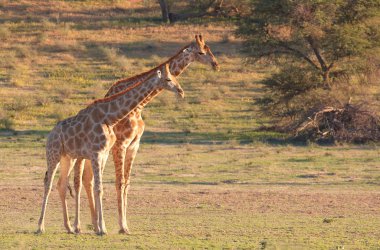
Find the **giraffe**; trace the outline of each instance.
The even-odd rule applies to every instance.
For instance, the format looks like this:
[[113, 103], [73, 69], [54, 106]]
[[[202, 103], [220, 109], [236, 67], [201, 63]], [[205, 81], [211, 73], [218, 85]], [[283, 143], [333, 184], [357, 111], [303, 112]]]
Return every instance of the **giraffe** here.
[[68, 182], [68, 177], [77, 159], [90, 159], [94, 178], [95, 209], [97, 221], [95, 229], [98, 235], [102, 235], [107, 233], [103, 217], [102, 198], [103, 193], [102, 176], [109, 152], [116, 140], [116, 136], [113, 131], [113, 127], [144, 101], [147, 96], [165, 89], [175, 92], [180, 97], [184, 98], [184, 92], [174, 76], [170, 75], [169, 65], [165, 64], [158, 69], [152, 72], [142, 80], [138, 81], [121, 92], [102, 99], [97, 100], [74, 116], [66, 119], [58, 123], [49, 134], [46, 145], [47, 169], [44, 181], [44, 196], [41, 213], [38, 225], [38, 233], [44, 232], [44, 220], [48, 197], [50, 193], [53, 181], [54, 175], [59, 165], [61, 166], [61, 174], [58, 183], [58, 188], [61, 200], [63, 210], [64, 224], [66, 229], [69, 233], [73, 232], [69, 221], [66, 200], [66, 193]]
[[[114, 130], [117, 140], [112, 149], [113, 158], [114, 160], [116, 180], [115, 183], [117, 193], [120, 233], [129, 234], [126, 217], [127, 203], [127, 195], [130, 185], [130, 176], [132, 165], [137, 153], [139, 147], [140, 139], [144, 131], [144, 124], [141, 114], [145, 102], [147, 102], [158, 93], [152, 93], [152, 95], [147, 97], [145, 101], [134, 110], [125, 118], [115, 125]], [[170, 71], [174, 76], [180, 75], [192, 62], [197, 61], [203, 64], [210, 65], [215, 70], [219, 70], [219, 65], [210, 48], [206, 45], [202, 35], [195, 35], [195, 41], [185, 46], [176, 54], [163, 63], [169, 63]], [[76, 217], [74, 225], [76, 233], [80, 233], [79, 208], [79, 199], [81, 188], [82, 180], [87, 193], [93, 224], [96, 219], [94, 211], [92, 188], [91, 170], [90, 161], [83, 162], [78, 160], [75, 167], [74, 185], [76, 196]], [[106, 96], [117, 93], [136, 81], [145, 78], [147, 74], [158, 67], [151, 70], [133, 77], [117, 81], [107, 92]], [[84, 174], [83, 180], [79, 177]]]

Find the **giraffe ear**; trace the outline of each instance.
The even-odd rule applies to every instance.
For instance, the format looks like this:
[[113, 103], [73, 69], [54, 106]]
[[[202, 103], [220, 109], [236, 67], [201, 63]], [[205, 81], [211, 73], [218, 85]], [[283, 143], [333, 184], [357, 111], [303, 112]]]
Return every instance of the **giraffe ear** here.
[[202, 48], [202, 44], [203, 46], [201, 39], [201, 35], [197, 35], [195, 36], [196, 42], [200, 48]]
[[166, 73], [165, 71], [166, 75], [168, 75], [170, 74], [170, 69], [169, 64], [168, 62], [166, 65], [165, 63], [165, 69]]
[[160, 70], [157, 70], [158, 79], [159, 77], [160, 79], [162, 75]]

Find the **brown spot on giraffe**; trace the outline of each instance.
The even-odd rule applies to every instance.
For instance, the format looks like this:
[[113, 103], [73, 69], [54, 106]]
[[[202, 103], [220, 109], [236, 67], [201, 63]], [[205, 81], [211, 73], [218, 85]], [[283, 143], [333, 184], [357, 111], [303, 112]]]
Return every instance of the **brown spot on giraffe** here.
[[108, 105], [100, 105], [100, 107], [102, 111], [104, 114], [109, 112], [110, 108], [110, 106]]
[[81, 132], [77, 135], [78, 138], [83, 139], [84, 139], [85, 135], [85, 133], [83, 131]]
[[103, 119], [104, 115], [105, 115], [102, 111], [101, 109], [94, 109], [91, 114], [91, 117], [93, 121], [101, 121], [99, 120]]
[[83, 125], [83, 131], [86, 132], [90, 131], [91, 127], [92, 129], [92, 124], [89, 117], [87, 117], [84, 122]]
[[75, 127], [70, 127], [67, 132], [69, 136], [74, 136], [75, 133], [74, 128]]
[[109, 112], [108, 113], [112, 112], [112, 111], [117, 109], [118, 107], [117, 103], [116, 102], [112, 102], [109, 108]]
[[101, 134], [103, 131], [103, 129], [101, 125], [98, 125], [93, 128], [93, 133], [94, 131], [95, 135], [97, 134]]
[[80, 137], [75, 137], [74, 139], [75, 147], [78, 148], [82, 148], [83, 144], [83, 142]]
[[74, 148], [75, 144], [74, 146], [74, 138], [70, 138], [69, 140], [68, 138], [67, 145], [69, 148]]
[[131, 106], [137, 106], [138, 103], [135, 101], [134, 100], [131, 104]]
[[75, 134], [79, 134], [82, 130], [82, 125], [83, 124], [80, 123], [76, 124], [75, 128], [74, 126]]

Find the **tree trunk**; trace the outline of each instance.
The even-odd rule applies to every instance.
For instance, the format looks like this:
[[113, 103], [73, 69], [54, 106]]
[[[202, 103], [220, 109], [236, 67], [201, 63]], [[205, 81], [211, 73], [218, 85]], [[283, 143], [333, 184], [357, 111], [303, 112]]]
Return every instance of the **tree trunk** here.
[[322, 74], [323, 80], [324, 83], [326, 88], [329, 89], [331, 89], [330, 76], [330, 71], [331, 70], [327, 69], [325, 70], [324, 70]]
[[168, 23], [169, 21], [169, 8], [167, 3], [166, 0], [159, 0], [159, 3], [161, 8], [162, 14], [162, 18], [163, 22]]

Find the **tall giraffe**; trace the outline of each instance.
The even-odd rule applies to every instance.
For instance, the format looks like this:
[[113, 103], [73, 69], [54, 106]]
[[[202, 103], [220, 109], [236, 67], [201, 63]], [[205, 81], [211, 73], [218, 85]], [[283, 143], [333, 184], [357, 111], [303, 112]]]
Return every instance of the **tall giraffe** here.
[[[137, 153], [139, 147], [140, 139], [144, 131], [144, 123], [141, 115], [144, 105], [144, 101], [124, 119], [114, 126], [114, 130], [117, 140], [112, 150], [115, 168], [116, 181], [115, 182], [117, 194], [119, 219], [120, 233], [129, 233], [126, 217], [127, 203], [127, 195], [130, 185], [130, 176], [132, 165]], [[203, 64], [210, 65], [215, 70], [219, 70], [219, 65], [210, 48], [206, 45], [202, 35], [195, 35], [195, 42], [191, 43], [184, 47], [176, 54], [165, 62], [169, 64], [170, 72], [175, 76], [179, 76], [192, 62], [197, 61]], [[76, 217], [74, 225], [76, 232], [80, 232], [79, 207], [79, 198], [82, 181], [81, 175], [84, 170], [84, 176], [83, 181], [88, 198], [93, 224], [96, 219], [94, 210], [92, 189], [91, 172], [90, 162], [83, 163], [82, 161], [77, 161], [75, 168], [75, 175], [74, 179], [76, 195]], [[106, 96], [114, 94], [124, 89], [135, 82], [146, 77], [150, 72], [158, 67], [149, 71], [130, 78], [124, 79], [117, 82], [107, 92]], [[147, 102], [158, 93], [152, 93], [152, 95], [147, 97], [145, 101]]]
[[51, 190], [54, 175], [59, 165], [61, 165], [61, 175], [59, 180], [58, 187], [63, 208], [64, 224], [68, 232], [72, 232], [68, 216], [66, 200], [66, 192], [68, 184], [68, 176], [78, 158], [83, 159], [90, 159], [94, 178], [95, 208], [97, 221], [95, 229], [98, 234], [102, 235], [106, 233], [106, 229], [103, 217], [102, 198], [103, 193], [102, 176], [107, 158], [110, 151], [116, 140], [116, 136], [113, 129], [116, 124], [123, 119], [146, 99], [146, 97], [165, 89], [175, 92], [179, 96], [184, 97], [184, 92], [174, 76], [170, 75], [169, 65], [165, 64], [158, 69], [152, 72], [142, 80], [138, 81], [121, 92], [111, 96], [96, 101], [83, 110], [79, 111], [77, 115], [66, 119], [58, 123], [49, 134], [47, 141], [46, 148], [47, 164], [48, 168], [45, 177], [45, 188], [41, 214], [39, 221], [39, 227], [37, 232], [42, 233], [44, 230], [44, 218], [49, 194]]

